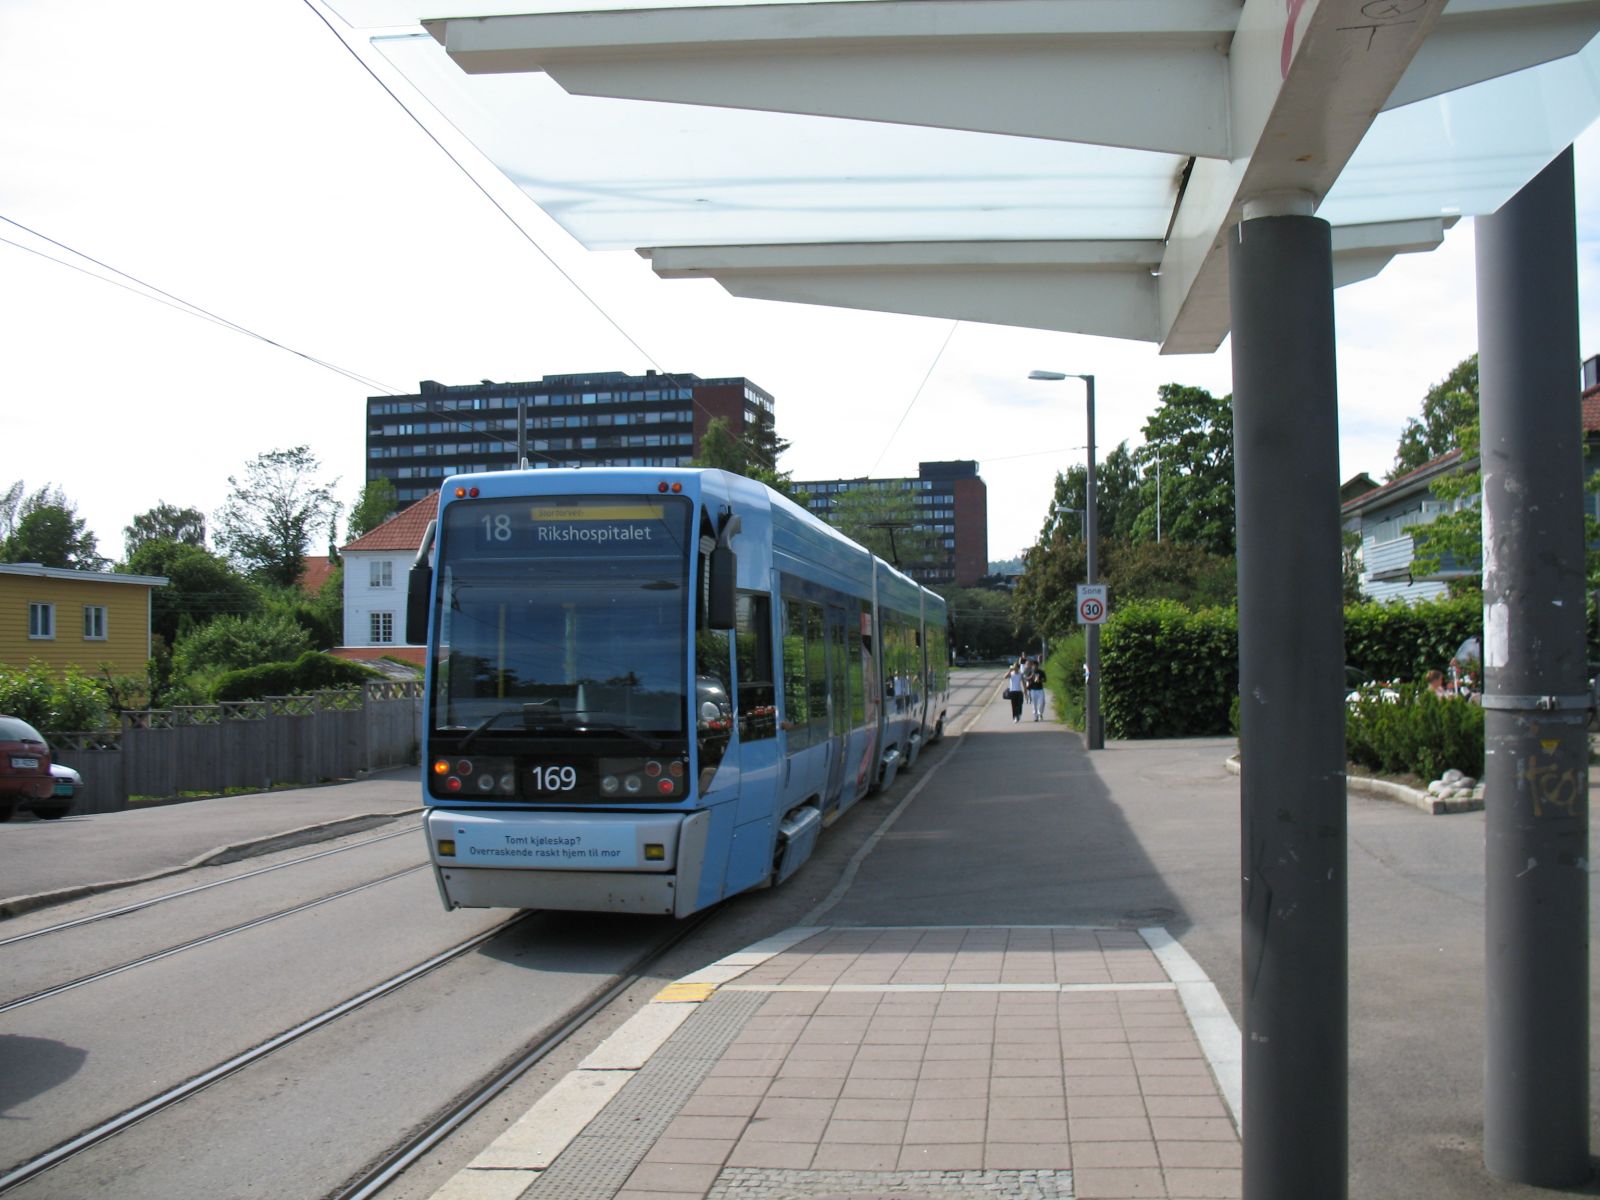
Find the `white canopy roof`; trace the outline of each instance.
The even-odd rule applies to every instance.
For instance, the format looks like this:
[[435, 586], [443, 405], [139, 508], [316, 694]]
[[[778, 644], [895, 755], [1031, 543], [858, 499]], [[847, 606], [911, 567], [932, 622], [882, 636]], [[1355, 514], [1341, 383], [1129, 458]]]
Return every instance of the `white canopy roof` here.
[[846, 0], [842, 2], [672, 5], [626, 10], [617, 4], [564, 5], [517, 0], [333, 0], [430, 103], [584, 246], [639, 248], [663, 277], [712, 277], [737, 295], [975, 320], [1154, 341], [1168, 352], [1211, 352], [1228, 332], [1226, 233], [1245, 214], [1315, 211], [1334, 227], [1336, 283], [1372, 276], [1397, 253], [1431, 249], [1457, 217], [1493, 212], [1600, 115], [1600, 0], [1167, 0]]

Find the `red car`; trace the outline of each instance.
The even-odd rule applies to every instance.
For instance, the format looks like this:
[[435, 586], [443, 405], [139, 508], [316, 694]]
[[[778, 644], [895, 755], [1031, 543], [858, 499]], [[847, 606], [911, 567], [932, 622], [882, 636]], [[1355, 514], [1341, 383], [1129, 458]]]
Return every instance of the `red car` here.
[[31, 807], [32, 802], [50, 799], [54, 789], [49, 748], [39, 733], [28, 723], [16, 717], [0, 715], [0, 821], [8, 820], [19, 807]]

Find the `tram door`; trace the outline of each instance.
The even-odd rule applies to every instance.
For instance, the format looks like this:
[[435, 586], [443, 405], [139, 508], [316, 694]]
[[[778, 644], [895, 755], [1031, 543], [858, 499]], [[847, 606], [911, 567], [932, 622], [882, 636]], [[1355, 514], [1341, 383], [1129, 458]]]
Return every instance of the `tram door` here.
[[828, 691], [828, 735], [829, 746], [827, 773], [822, 809], [826, 812], [838, 805], [844, 780], [850, 728], [849, 668], [847, 626], [848, 614], [843, 606], [828, 604], [825, 609], [827, 687]]

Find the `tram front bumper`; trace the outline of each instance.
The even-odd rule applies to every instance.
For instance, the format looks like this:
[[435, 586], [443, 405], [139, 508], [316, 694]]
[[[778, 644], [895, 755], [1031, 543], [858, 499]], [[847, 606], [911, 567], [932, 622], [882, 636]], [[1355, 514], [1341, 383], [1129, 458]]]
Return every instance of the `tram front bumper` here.
[[490, 810], [453, 811], [434, 808], [426, 816], [425, 831], [442, 899], [447, 907], [503, 907], [686, 915], [695, 910], [710, 822], [710, 813], [587, 813]]

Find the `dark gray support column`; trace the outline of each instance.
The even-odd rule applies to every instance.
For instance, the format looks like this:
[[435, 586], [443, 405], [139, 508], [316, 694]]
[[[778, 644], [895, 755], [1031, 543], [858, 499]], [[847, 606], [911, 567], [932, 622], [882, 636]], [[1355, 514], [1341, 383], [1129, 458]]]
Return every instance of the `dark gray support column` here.
[[1588, 1118], [1588, 833], [1584, 610], [1584, 551], [1574, 179], [1570, 148], [1496, 214], [1476, 219], [1483, 489], [1486, 863], [1486, 1029], [1485, 1164], [1496, 1175], [1547, 1188], [1575, 1184], [1589, 1175]]
[[1304, 214], [1247, 218], [1233, 233], [1230, 270], [1239, 597], [1243, 910], [1243, 1190], [1246, 1200], [1342, 1198], [1347, 1195], [1347, 905], [1343, 648], [1336, 383], [1330, 235], [1326, 222]]

